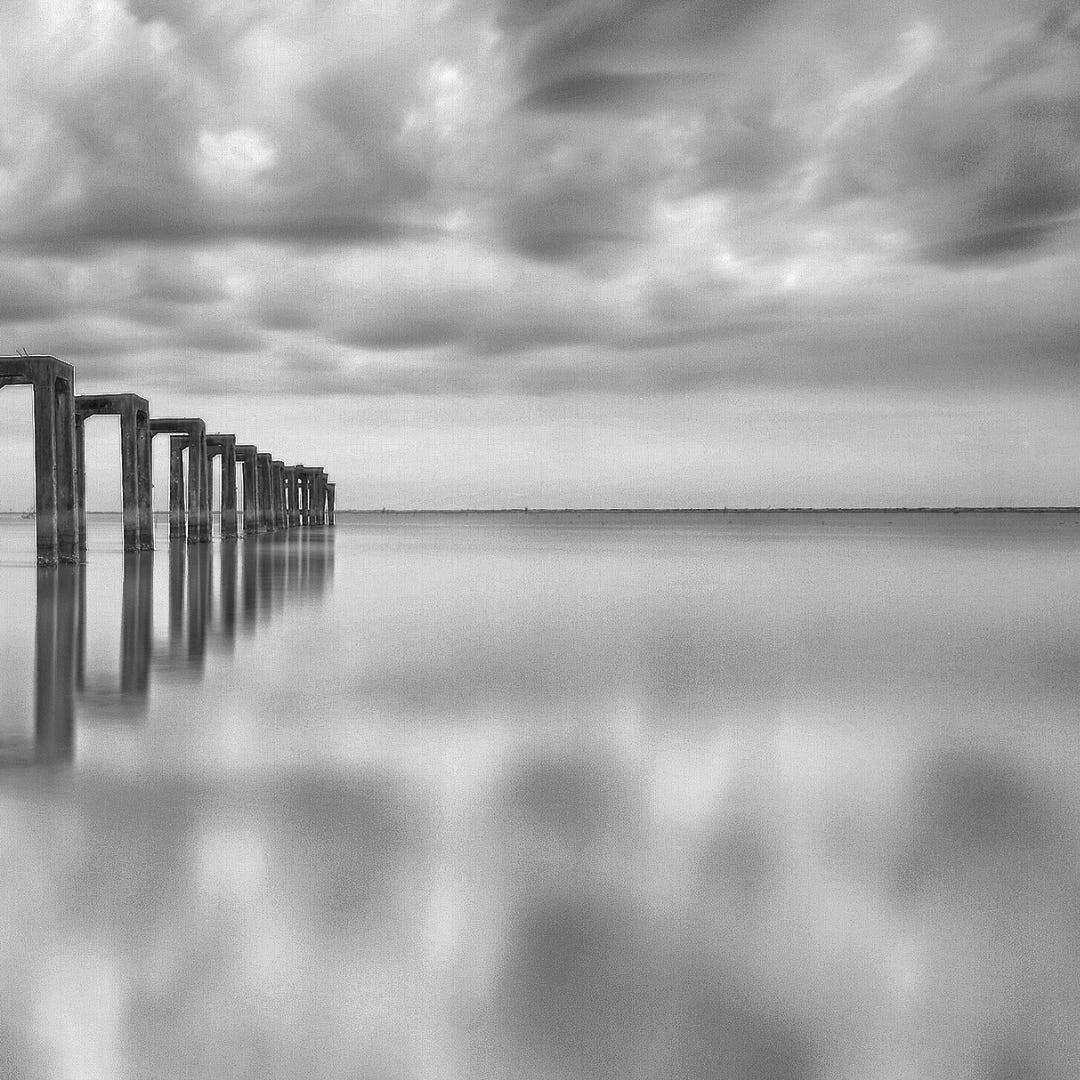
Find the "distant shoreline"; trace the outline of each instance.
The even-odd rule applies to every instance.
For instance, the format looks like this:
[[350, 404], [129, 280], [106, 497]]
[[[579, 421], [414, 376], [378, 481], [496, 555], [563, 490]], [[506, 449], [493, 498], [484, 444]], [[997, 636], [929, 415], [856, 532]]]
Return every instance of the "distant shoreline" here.
[[[336, 515], [365, 516], [469, 516], [552, 514], [655, 514], [765, 515], [800, 514], [809, 515], [882, 514], [1080, 514], [1080, 506], [1019, 506], [929, 507], [782, 507], [712, 508], [568, 508], [434, 509], [337, 509]], [[87, 517], [106, 516], [120, 517], [121, 511], [87, 511]], [[21, 511], [0, 511], [0, 518], [26, 519]], [[154, 515], [159, 521], [167, 518], [169, 511], [155, 510]]]
[[885, 514], [908, 513], [933, 514], [1048, 513], [1080, 513], [1080, 506], [1004, 506], [964, 507], [816, 507], [684, 508], [514, 508], [492, 509], [343, 509], [335, 511], [339, 515], [345, 514], [370, 516], [415, 515], [574, 514], [718, 514], [735, 515], [758, 514]]

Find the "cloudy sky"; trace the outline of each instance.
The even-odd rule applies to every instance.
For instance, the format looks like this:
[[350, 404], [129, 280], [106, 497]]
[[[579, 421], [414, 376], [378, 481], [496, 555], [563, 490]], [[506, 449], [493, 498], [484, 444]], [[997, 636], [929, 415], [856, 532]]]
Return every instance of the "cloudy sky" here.
[[[52, 353], [75, 364], [80, 392], [140, 391], [158, 415], [195, 415], [286, 460], [325, 464], [345, 506], [604, 506], [1080, 502], [1080, 4], [1027, 0], [18, 0], [0, 6], [0, 352]], [[30, 498], [28, 391], [0, 394], [0, 510]], [[116, 502], [111, 430], [91, 428], [91, 504]]]

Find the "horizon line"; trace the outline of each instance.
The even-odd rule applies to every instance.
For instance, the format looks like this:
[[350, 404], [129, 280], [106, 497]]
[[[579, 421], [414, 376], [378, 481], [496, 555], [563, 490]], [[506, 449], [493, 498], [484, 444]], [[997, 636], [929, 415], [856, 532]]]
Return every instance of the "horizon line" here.
[[1080, 505], [1037, 505], [1019, 506], [1004, 505], [1000, 506], [904, 506], [804, 507], [800, 506], [782, 507], [526, 507], [476, 508], [337, 508], [335, 514], [517, 514], [540, 513], [702, 513], [721, 514], [788, 513], [1080, 513]]

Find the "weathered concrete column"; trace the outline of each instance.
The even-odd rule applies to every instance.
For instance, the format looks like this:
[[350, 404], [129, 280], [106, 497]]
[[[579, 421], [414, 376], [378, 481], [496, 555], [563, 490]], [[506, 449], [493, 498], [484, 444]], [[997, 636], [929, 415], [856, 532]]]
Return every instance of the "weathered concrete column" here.
[[271, 465], [272, 457], [269, 453], [258, 453], [257, 458], [257, 469], [260, 531], [269, 531], [275, 528], [273, 506]]
[[319, 492], [318, 477], [322, 472], [321, 468], [302, 466], [297, 466], [298, 474], [301, 479], [301, 514], [302, 524], [309, 526], [317, 524], [316, 517], [317, 503]]
[[140, 550], [152, 550], [154, 546], [152, 443], [152, 438], [149, 427], [149, 408], [148, 403], [145, 408], [136, 405], [134, 418], [136, 442], [136, 465], [138, 477], [138, 502], [137, 511], [139, 546]]
[[283, 461], [271, 460], [272, 503], [274, 516], [274, 527], [279, 530], [287, 527], [287, 516], [284, 465]]
[[149, 408], [146, 398], [126, 393], [103, 395], [79, 395], [74, 398], [80, 549], [85, 552], [86, 521], [85, 478], [85, 421], [93, 415], [118, 415], [120, 420], [120, 444], [124, 550], [133, 551], [152, 545], [152, 517], [148, 529], [145, 515], [152, 505], [149, 491], [142, 492], [150, 484], [148, 416]]
[[151, 436], [159, 434], [186, 435], [188, 442], [188, 515], [189, 523], [187, 538], [189, 543], [210, 542], [212, 535], [210, 508], [209, 473], [207, 463], [205, 422], [198, 418], [152, 418], [149, 423]]
[[221, 535], [223, 540], [237, 539], [238, 535], [236, 477], [236, 445], [235, 436], [230, 434], [207, 435], [207, 452], [210, 460], [217, 456], [221, 457]]
[[43, 565], [80, 561], [79, 546], [78, 488], [76, 474], [74, 387], [74, 368], [52, 356], [0, 357], [0, 388], [12, 384], [32, 385], [34, 397], [36, 526], [38, 562]]
[[285, 509], [286, 528], [292, 529], [297, 523], [296, 471], [296, 466], [285, 466], [284, 471]]
[[331, 482], [326, 484], [326, 524], [332, 527], [335, 523], [335, 483]]
[[326, 472], [320, 469], [315, 474], [313, 478], [314, 500], [313, 498], [314, 522], [315, 526], [325, 526], [326, 486]]
[[184, 438], [180, 436], [173, 436], [170, 441], [170, 466], [169, 533], [170, 539], [186, 539], [187, 531], [185, 489], [183, 461]]
[[257, 486], [257, 448], [250, 444], [235, 444], [235, 459], [242, 464], [243, 474], [243, 527], [245, 535], [259, 532]]
[[310, 470], [303, 466], [297, 466], [298, 506], [301, 526], [310, 526]]

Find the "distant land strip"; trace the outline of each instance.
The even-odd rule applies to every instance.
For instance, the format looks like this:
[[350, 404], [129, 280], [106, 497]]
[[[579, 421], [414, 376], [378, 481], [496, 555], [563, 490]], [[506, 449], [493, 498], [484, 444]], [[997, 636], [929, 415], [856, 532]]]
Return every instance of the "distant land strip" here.
[[1080, 506], [1007, 506], [903, 507], [775, 507], [719, 508], [713, 507], [691, 508], [536, 508], [529, 507], [490, 509], [338, 509], [337, 513], [373, 515], [462, 515], [524, 514], [584, 514], [589, 513], [634, 514], [882, 514], [908, 513], [937, 514], [1043, 513], [1080, 513]]

